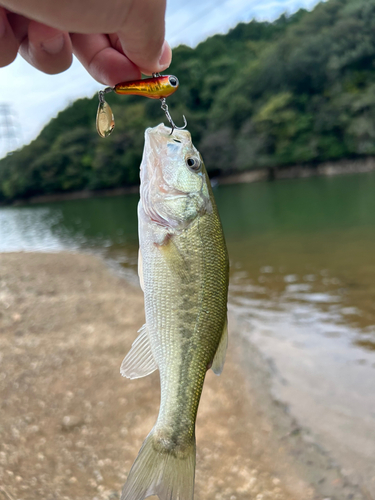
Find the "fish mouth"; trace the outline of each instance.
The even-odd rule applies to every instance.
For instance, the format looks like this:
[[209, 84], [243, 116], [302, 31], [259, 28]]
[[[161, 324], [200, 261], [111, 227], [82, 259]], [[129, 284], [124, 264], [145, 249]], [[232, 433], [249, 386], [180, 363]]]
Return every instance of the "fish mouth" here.
[[[166, 217], [161, 208], [164, 204], [171, 200], [187, 196], [187, 193], [180, 190], [175, 187], [168, 185], [163, 176], [163, 159], [165, 159], [167, 152], [167, 146], [171, 141], [170, 128], [161, 123], [157, 127], [145, 129], [145, 143], [143, 157], [140, 172], [141, 183], [140, 190], [140, 195], [143, 209], [152, 222], [162, 226], [172, 228], [174, 224], [173, 221]], [[179, 143], [182, 140], [178, 139]]]
[[172, 128], [165, 126], [162, 122], [160, 124], [152, 128], [147, 128], [145, 132], [145, 145], [149, 141], [157, 141], [152, 144], [153, 146], [162, 144], [165, 145], [169, 143], [176, 144], [180, 143], [185, 144], [191, 144], [191, 136], [190, 132], [186, 130], [182, 130], [174, 129], [172, 136], [171, 133]]
[[179, 190], [175, 187], [168, 184], [163, 177], [163, 159], [167, 157], [168, 153], [168, 148], [175, 146], [179, 149], [178, 146], [182, 146], [191, 142], [191, 136], [189, 132], [185, 130], [175, 130], [172, 136], [170, 134], [171, 129], [162, 123], [155, 127], [146, 129], [145, 134], [145, 141], [144, 152], [140, 171], [141, 185], [148, 186], [155, 185], [160, 192], [165, 196], [186, 196], [187, 193]]

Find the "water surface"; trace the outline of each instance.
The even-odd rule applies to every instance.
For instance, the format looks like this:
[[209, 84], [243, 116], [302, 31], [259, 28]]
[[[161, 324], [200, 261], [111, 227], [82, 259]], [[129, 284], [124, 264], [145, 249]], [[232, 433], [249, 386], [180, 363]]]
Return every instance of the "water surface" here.
[[[360, 175], [226, 186], [216, 189], [215, 193], [225, 232], [231, 261], [230, 307], [245, 326], [243, 333], [258, 346], [273, 371], [273, 389], [276, 397], [287, 403], [292, 414], [304, 425], [308, 426], [321, 444], [342, 467], [345, 474], [363, 484], [375, 497], [375, 280], [375, 173]], [[137, 223], [136, 216], [137, 194], [122, 197], [69, 201], [30, 207], [0, 208], [0, 251], [31, 250], [54, 251], [62, 249], [94, 249], [119, 262], [135, 280], [137, 253]]]

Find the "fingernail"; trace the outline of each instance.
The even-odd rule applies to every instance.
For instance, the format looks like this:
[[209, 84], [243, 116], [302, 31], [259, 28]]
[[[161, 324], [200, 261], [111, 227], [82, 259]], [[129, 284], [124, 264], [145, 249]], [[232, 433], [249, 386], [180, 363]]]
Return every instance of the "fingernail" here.
[[57, 54], [62, 51], [65, 42], [63, 33], [42, 42], [42, 48], [48, 53], [52, 55]]
[[159, 71], [162, 71], [169, 67], [171, 63], [172, 55], [171, 49], [167, 41], [164, 41], [162, 49], [160, 58], [159, 59]]

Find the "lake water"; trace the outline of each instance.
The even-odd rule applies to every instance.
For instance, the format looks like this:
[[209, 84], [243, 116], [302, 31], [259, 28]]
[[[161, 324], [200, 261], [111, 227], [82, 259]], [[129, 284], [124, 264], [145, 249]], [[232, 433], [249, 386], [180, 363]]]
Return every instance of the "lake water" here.
[[[225, 186], [216, 189], [215, 193], [225, 232], [231, 263], [230, 309], [241, 321], [246, 336], [258, 346], [273, 373], [273, 389], [275, 397], [287, 404], [291, 413], [304, 426], [309, 427], [317, 440], [340, 466], [344, 475], [364, 485], [369, 494], [375, 496], [375, 173], [360, 175]], [[136, 280], [137, 244], [136, 194], [120, 197], [70, 201], [29, 207], [0, 208], [0, 251], [57, 251], [63, 249], [82, 249], [98, 251], [121, 264], [129, 279]]]

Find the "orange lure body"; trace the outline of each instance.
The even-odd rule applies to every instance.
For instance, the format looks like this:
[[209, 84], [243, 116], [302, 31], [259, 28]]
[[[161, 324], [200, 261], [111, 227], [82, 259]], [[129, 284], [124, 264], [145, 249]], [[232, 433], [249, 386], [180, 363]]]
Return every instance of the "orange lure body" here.
[[179, 86], [179, 81], [174, 75], [164, 75], [161, 76], [127, 82], [119, 83], [115, 85], [114, 90], [117, 94], [132, 95], [139, 95], [154, 99], [166, 98], [175, 92]]

